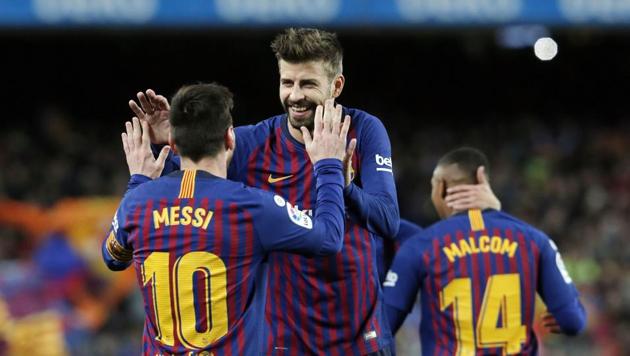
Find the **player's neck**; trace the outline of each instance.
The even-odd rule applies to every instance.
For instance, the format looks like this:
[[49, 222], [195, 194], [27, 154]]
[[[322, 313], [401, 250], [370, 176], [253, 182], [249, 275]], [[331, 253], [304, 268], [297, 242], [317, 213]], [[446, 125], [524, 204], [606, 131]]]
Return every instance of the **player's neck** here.
[[215, 176], [223, 178], [227, 178], [227, 163], [226, 159], [225, 154], [220, 154], [214, 157], [207, 157], [203, 158], [196, 162], [195, 162], [188, 158], [184, 157], [181, 158], [181, 170], [202, 170], [210, 173]]
[[294, 139], [303, 144], [304, 144], [304, 141], [303, 136], [301, 130], [294, 127], [290, 124], [288, 120], [287, 121], [287, 125], [289, 132], [289, 133]]

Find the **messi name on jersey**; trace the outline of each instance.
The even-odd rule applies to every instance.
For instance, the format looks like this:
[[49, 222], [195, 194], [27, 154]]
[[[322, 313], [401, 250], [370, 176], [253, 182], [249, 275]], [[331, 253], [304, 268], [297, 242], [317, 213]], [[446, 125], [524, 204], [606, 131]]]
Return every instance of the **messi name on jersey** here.
[[156, 230], [163, 226], [186, 225], [191, 225], [194, 227], [206, 230], [213, 216], [213, 212], [202, 208], [194, 208], [190, 206], [186, 206], [182, 207], [178, 206], [173, 206], [169, 207], [166, 207], [159, 210], [153, 210], [153, 217], [154, 227]]
[[514, 257], [518, 246], [517, 242], [502, 238], [498, 236], [491, 236], [483, 235], [478, 238], [478, 244], [475, 238], [462, 239], [447, 246], [443, 247], [443, 252], [452, 264], [457, 256], [457, 258], [480, 253], [486, 253], [490, 252], [496, 254], [508, 254], [510, 258]]

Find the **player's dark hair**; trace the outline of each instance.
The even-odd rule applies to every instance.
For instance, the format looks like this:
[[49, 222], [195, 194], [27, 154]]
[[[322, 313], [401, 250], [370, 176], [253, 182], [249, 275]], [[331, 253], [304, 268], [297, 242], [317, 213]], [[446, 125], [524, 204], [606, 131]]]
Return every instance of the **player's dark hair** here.
[[202, 84], [189, 85], [181, 87], [174, 96], [171, 104], [170, 119], [172, 138], [180, 154], [197, 162], [204, 157], [216, 155], [224, 145], [224, 138], [227, 130], [232, 124], [231, 110], [233, 106], [233, 95], [227, 88], [216, 83]]
[[319, 60], [323, 61], [331, 78], [342, 73], [343, 49], [335, 33], [312, 28], [288, 28], [277, 36], [271, 43], [271, 47], [277, 59], [293, 63], [300, 63]]
[[447, 153], [438, 161], [438, 165], [444, 165], [457, 164], [458, 168], [465, 174], [470, 183], [477, 183], [477, 175], [476, 173], [479, 166], [484, 166], [486, 175], [489, 175], [489, 165], [487, 157], [483, 152], [478, 149], [471, 147], [460, 147]]

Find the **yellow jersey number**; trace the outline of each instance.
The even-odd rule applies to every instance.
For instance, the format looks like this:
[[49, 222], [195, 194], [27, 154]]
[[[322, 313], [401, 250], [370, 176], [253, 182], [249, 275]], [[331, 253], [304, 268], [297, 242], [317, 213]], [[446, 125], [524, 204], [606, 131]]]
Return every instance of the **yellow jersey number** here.
[[[188, 253], [178, 258], [173, 266], [172, 271], [169, 271], [169, 252], [152, 252], [142, 264], [143, 287], [150, 283], [154, 304], [153, 306], [157, 331], [156, 339], [165, 345], [175, 346], [175, 331], [183, 345], [189, 349], [202, 349], [227, 334], [228, 328], [227, 299], [227, 278], [225, 264], [219, 257], [211, 253], [203, 251], [197, 251]], [[193, 290], [193, 274], [197, 272], [203, 274], [204, 278], [203, 292], [206, 312], [212, 315], [205, 315], [206, 325], [205, 331], [201, 332], [196, 330], [196, 317]], [[175, 309], [174, 314], [171, 308], [171, 289], [175, 299], [172, 304]], [[169, 277], [172, 272], [172, 286]], [[172, 316], [175, 315], [175, 321]]]
[[[457, 343], [457, 355], [474, 355], [477, 348], [487, 348], [502, 347], [504, 355], [518, 353], [521, 348], [521, 344], [526, 342], [526, 326], [521, 324], [521, 302], [520, 275], [515, 273], [493, 275], [488, 279], [476, 328], [476, 334], [473, 328], [473, 306], [471, 278], [457, 278], [448, 283], [440, 292], [440, 310], [444, 311], [452, 305]], [[497, 327], [499, 316], [501, 316], [501, 327]]]

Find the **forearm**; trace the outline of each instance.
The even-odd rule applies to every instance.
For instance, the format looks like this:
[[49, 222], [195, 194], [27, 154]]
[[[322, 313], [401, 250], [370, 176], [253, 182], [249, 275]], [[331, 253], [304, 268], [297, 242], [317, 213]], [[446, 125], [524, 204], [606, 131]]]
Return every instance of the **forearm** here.
[[402, 325], [407, 315], [407, 313], [396, 308], [390, 305], [385, 304], [385, 308], [388, 321], [392, 335], [395, 335], [399, 329]]
[[400, 221], [399, 209], [397, 203], [387, 194], [380, 195], [368, 193], [352, 182], [349, 186], [344, 189], [344, 195], [345, 201], [351, 216], [370, 231], [382, 237], [389, 238], [395, 238], [398, 232]]
[[130, 265], [132, 257], [131, 252], [123, 248], [115, 239], [113, 231], [110, 231], [109, 235], [103, 242], [101, 248], [102, 256], [104, 261], [106, 265], [110, 270], [117, 271], [121, 271], [126, 269]]
[[576, 298], [573, 302], [559, 309], [550, 311], [553, 316], [564, 333], [572, 336], [580, 334], [584, 329], [586, 325], [586, 312], [581, 302]]
[[334, 159], [325, 159], [316, 163], [314, 168], [316, 181], [316, 191], [317, 191], [313, 233], [318, 236], [321, 246], [317, 255], [327, 255], [336, 253], [340, 251], [343, 245], [344, 227], [344, 213], [345, 209], [343, 195], [343, 189], [344, 181], [341, 161]]

